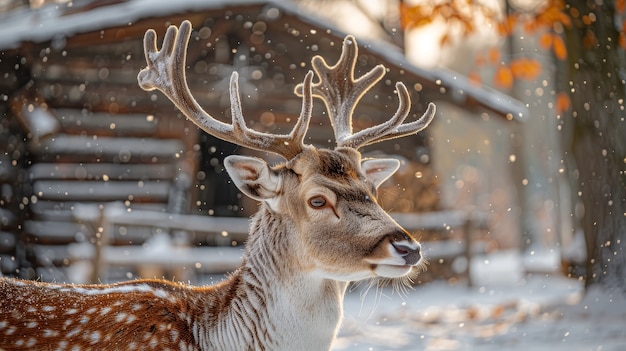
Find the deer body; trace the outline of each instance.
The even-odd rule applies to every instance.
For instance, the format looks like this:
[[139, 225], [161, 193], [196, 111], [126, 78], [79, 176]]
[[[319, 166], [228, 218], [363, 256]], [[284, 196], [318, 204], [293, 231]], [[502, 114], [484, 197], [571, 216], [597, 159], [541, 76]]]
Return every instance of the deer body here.
[[[303, 275], [295, 271], [284, 273], [283, 256], [270, 252], [258, 252], [268, 247], [269, 242], [259, 243], [259, 247], [250, 246], [243, 265], [226, 280], [213, 286], [197, 287], [160, 280], [141, 280], [108, 285], [67, 285], [0, 279], [0, 350], [10, 351], [17, 350], [199, 350], [328, 350], [338, 327], [342, 313], [341, 304], [347, 283]], [[251, 235], [264, 242], [271, 237], [260, 231]], [[257, 255], [250, 257], [250, 250], [256, 251]]]
[[[251, 232], [242, 266], [225, 281], [214, 286], [197, 287], [156, 280], [144, 280], [108, 285], [63, 285], [0, 279], [0, 300], [5, 301], [0, 308], [0, 350], [20, 350], [26, 347], [42, 350], [104, 349], [133, 350], [328, 350], [336, 334], [342, 315], [342, 302], [348, 281], [377, 276], [375, 262], [391, 258], [397, 260], [398, 270], [405, 274], [410, 268], [400, 254], [395, 252], [391, 243], [410, 240], [375, 202], [375, 185], [362, 172], [358, 153], [347, 149], [341, 151], [313, 150], [300, 156], [291, 167], [298, 170], [268, 168], [264, 162], [236, 156], [227, 159], [227, 168], [237, 175], [233, 168], [243, 167], [247, 178], [241, 187], [249, 196], [266, 198], [251, 223]], [[330, 197], [331, 192], [337, 198], [321, 209], [311, 208], [304, 199], [317, 196], [318, 192]], [[277, 184], [257, 178], [258, 174], [274, 175], [274, 179], [290, 191], [279, 188], [273, 193], [256, 189], [248, 184], [261, 183], [266, 188], [274, 188]], [[369, 177], [377, 181], [372, 175], [390, 170], [378, 168]], [[256, 171], [250, 171], [255, 166], [261, 167]], [[366, 215], [370, 221], [361, 220]]]
[[[189, 118], [208, 133], [240, 145], [282, 155], [287, 161], [272, 167], [259, 158], [232, 155], [226, 158], [224, 166], [240, 191], [262, 204], [252, 219], [242, 266], [224, 281], [213, 286], [198, 287], [157, 280], [141, 280], [108, 285], [67, 285], [0, 279], [0, 350], [329, 350], [342, 318], [342, 303], [348, 282], [366, 279], [389, 279], [406, 277], [421, 262], [420, 245], [377, 204], [377, 187], [397, 170], [399, 162], [393, 159], [363, 159], [357, 148], [384, 140], [413, 134], [424, 128], [434, 116], [434, 104], [418, 121], [403, 123], [409, 112], [408, 92], [402, 83], [396, 84], [400, 105], [394, 117], [382, 124], [352, 134], [351, 111], [364, 93], [383, 76], [384, 68], [380, 65], [355, 81], [353, 74], [357, 53], [354, 38], [347, 36], [339, 63], [330, 68], [319, 56], [311, 62], [321, 81], [313, 84], [311, 71], [296, 91], [304, 97], [302, 111], [293, 130], [288, 135], [270, 135], [247, 128], [240, 106], [236, 73], [231, 80], [232, 124], [220, 123], [201, 109], [188, 91], [184, 72], [186, 48], [191, 30], [190, 22], [184, 21], [179, 30], [173, 26], [168, 29], [161, 50], [157, 50], [154, 31], [147, 31], [144, 41], [148, 66], [137, 77], [145, 90], [160, 89]], [[303, 143], [310, 119], [313, 95], [324, 100], [336, 135], [337, 149], [319, 149]]]
[[[267, 299], [265, 295], [256, 295], [258, 302], [250, 298], [256, 288], [238, 280], [245, 278], [237, 277], [215, 287], [198, 288], [154, 280], [98, 286], [72, 286], [35, 283], [9, 285], [5, 279], [0, 285], [12, 302], [6, 307], [12, 310], [20, 303], [31, 306], [18, 313], [7, 312], [8, 316], [0, 322], [0, 350], [15, 350], [300, 350], [328, 350], [341, 314], [337, 303], [343, 296], [344, 288], [331, 281], [329, 287], [336, 290], [336, 297], [329, 300], [326, 289], [305, 294], [308, 300], [279, 302]], [[264, 286], [264, 293], [280, 296], [294, 295], [289, 291], [278, 291]], [[25, 294], [44, 298], [31, 302]], [[325, 295], [322, 300], [319, 295], [323, 290]], [[303, 315], [308, 316], [308, 320], [301, 320]], [[269, 302], [269, 306], [260, 305]]]

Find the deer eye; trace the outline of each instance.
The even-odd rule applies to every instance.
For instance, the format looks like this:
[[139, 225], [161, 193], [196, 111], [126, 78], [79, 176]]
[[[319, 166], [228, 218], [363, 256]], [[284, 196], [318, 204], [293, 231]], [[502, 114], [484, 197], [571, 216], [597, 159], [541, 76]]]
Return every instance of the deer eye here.
[[315, 208], [322, 208], [326, 206], [327, 202], [326, 198], [322, 196], [317, 196], [310, 198], [308, 202], [310, 207]]

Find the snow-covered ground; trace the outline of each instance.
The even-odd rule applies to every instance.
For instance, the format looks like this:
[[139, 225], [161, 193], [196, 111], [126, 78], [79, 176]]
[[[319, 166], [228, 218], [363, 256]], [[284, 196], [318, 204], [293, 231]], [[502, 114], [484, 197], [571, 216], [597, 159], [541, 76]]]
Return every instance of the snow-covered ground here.
[[[527, 275], [523, 273], [525, 260], [514, 252], [500, 252], [495, 255], [479, 258], [472, 265], [475, 287], [469, 288], [462, 283], [452, 286], [444, 282], [436, 282], [417, 287], [402, 296], [389, 287], [377, 292], [372, 287], [365, 297], [361, 296], [365, 288], [358, 289], [348, 294], [344, 303], [344, 324], [332, 349], [345, 351], [426, 350], [430, 351], [467, 350], [489, 351], [493, 350], [556, 351], [622, 351], [626, 350], [626, 301], [622, 295], [612, 296], [600, 290], [594, 290], [583, 296], [583, 284], [576, 280], [564, 278], [558, 273], [538, 273]], [[542, 256], [541, 260], [551, 265], [550, 260]]]

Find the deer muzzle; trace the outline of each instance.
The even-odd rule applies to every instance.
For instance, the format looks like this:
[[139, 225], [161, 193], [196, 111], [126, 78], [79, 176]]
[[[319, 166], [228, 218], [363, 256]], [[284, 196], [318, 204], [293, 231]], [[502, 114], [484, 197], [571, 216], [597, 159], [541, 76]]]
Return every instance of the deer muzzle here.
[[409, 236], [406, 232], [398, 230], [394, 233], [390, 235], [391, 237], [390, 243], [395, 250], [405, 261], [406, 265], [413, 266], [417, 265], [421, 259], [421, 245]]

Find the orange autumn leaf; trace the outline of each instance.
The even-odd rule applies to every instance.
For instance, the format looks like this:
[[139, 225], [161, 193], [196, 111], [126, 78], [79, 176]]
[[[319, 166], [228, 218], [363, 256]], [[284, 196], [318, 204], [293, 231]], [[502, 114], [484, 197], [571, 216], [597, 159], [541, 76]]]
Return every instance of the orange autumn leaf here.
[[571, 26], [571, 22], [568, 16], [564, 12], [566, 9], [565, 2], [562, 0], [549, 0], [546, 6], [540, 11], [536, 14], [534, 22], [540, 25], [545, 26], [550, 26], [555, 23], [560, 23], [567, 27]]
[[426, 25], [432, 23], [432, 9], [429, 7], [417, 5], [411, 6], [401, 3], [400, 11], [401, 19], [401, 26], [406, 29], [414, 28]]
[[588, 49], [592, 49], [598, 44], [598, 40], [594, 32], [588, 30], [583, 37], [582, 44], [583, 42], [583, 47], [584, 47]]
[[499, 22], [497, 27], [500, 35], [506, 36], [511, 34], [517, 22], [517, 18], [515, 14], [510, 14], [503, 20]]
[[567, 57], [567, 50], [564, 42], [562, 37], [558, 35], [553, 35], [553, 50], [555, 54], [556, 57], [560, 60], [565, 60]]
[[557, 94], [555, 101], [555, 109], [557, 114], [560, 114], [568, 110], [569, 110], [571, 103], [570, 98], [568, 94], [564, 92], [561, 92]]
[[553, 41], [553, 34], [551, 33], [546, 32], [541, 35], [539, 39], [539, 45], [544, 49], [548, 49], [552, 47]]
[[626, 49], [626, 32], [620, 32], [618, 39], [618, 43], [619, 45], [622, 49]]
[[495, 71], [494, 81], [494, 85], [498, 86], [498, 87], [507, 89], [511, 88], [513, 84], [514, 78], [513, 74], [510, 68], [506, 66], [501, 66]]
[[524, 32], [528, 34], [534, 34], [539, 27], [539, 22], [532, 21], [528, 21], [524, 23], [523, 28]]
[[498, 64], [500, 61], [500, 50], [497, 48], [491, 48], [488, 52], [487, 56], [489, 64]]
[[595, 20], [592, 20], [592, 17], [588, 16], [590, 15], [585, 15], [583, 16], [582, 17], [582, 21], [585, 26], [589, 26], [592, 25]]
[[532, 59], [524, 58], [521, 58], [510, 61], [510, 69], [514, 77], [527, 80], [533, 80], [537, 78], [541, 73], [542, 69], [542, 65], [539, 61]]

